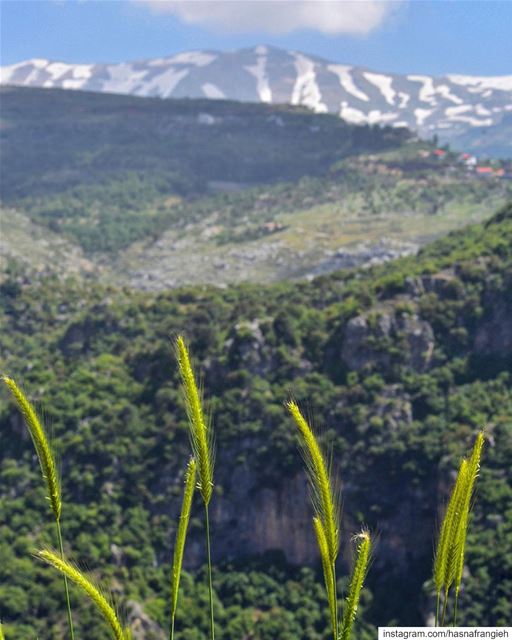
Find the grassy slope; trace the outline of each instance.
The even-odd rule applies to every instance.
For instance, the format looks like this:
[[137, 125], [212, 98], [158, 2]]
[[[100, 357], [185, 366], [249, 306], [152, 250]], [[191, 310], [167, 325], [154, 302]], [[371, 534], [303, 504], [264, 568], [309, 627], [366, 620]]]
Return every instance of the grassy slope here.
[[[170, 545], [179, 507], [180, 475], [188, 450], [185, 418], [168, 337], [181, 330], [188, 333], [197, 362], [205, 372], [205, 395], [212, 400], [217, 435], [219, 492], [213, 502], [235, 509], [236, 519], [216, 517], [214, 544], [219, 564], [234, 552], [235, 558], [216, 572], [221, 638], [239, 640], [241, 634], [253, 633], [255, 638], [325, 638], [319, 573], [289, 567], [275, 554], [246, 563], [244, 542], [255, 522], [247, 511], [252, 502], [265, 495], [258, 518], [267, 523], [264, 504], [302, 468], [292, 426], [286, 418], [282, 404], [292, 387], [299, 401], [308, 401], [339, 463], [344, 484], [344, 541], [363, 521], [382, 534], [363, 603], [364, 623], [357, 637], [374, 638], [373, 624], [421, 624], [433, 605], [421, 588], [431, 571], [431, 549], [437, 508], [443, 503], [456, 461], [467, 449], [476, 430], [487, 423], [492, 439], [486, 451], [469, 540], [468, 569], [461, 605], [460, 624], [502, 624], [511, 618], [510, 478], [506, 471], [511, 452], [512, 396], [511, 381], [512, 351], [501, 326], [491, 324], [498, 309], [507, 312], [512, 284], [512, 210], [510, 206], [486, 226], [478, 225], [428, 246], [419, 256], [363, 271], [326, 275], [310, 283], [231, 287], [225, 290], [190, 288], [155, 295], [49, 278], [31, 282], [12, 275], [2, 286], [3, 321], [7, 329], [0, 337], [7, 372], [20, 379], [33, 398], [42, 400], [63, 462], [64, 530], [75, 556], [108, 582], [124, 604], [134, 598], [163, 626], [166, 618]], [[3, 394], [0, 412], [1, 493], [0, 600], [9, 638], [32, 638], [35, 630], [59, 638], [64, 624], [60, 581], [30, 559], [30, 550], [52, 540], [38, 470], [23, 427]], [[377, 333], [368, 335], [365, 350], [375, 354], [368, 367], [356, 375], [345, 367], [340, 352], [350, 318], [362, 312], [374, 328], [383, 312], [420, 318], [431, 325], [435, 338], [434, 358], [428, 370], [421, 372], [409, 364], [407, 344], [399, 334], [391, 343]], [[180, 638], [203, 638], [207, 628], [206, 595], [200, 580], [185, 579]], [[91, 611], [74, 595], [77, 617], [91, 640], [107, 638]], [[476, 349], [486, 326], [503, 341], [498, 354]], [[188, 557], [201, 561], [201, 525], [193, 517]], [[427, 286], [434, 274], [440, 274], [432, 291], [413, 292], [418, 282]], [[237, 484], [251, 486], [250, 501], [244, 492], [237, 498]], [[290, 524], [281, 538], [284, 550], [288, 543]], [[306, 524], [304, 540], [313, 535]]]
[[[505, 190], [502, 185], [491, 183], [466, 184], [458, 176], [447, 183], [443, 178], [434, 178], [422, 186], [416, 176], [405, 175], [399, 178], [367, 179], [367, 185], [347, 186], [337, 179], [319, 180], [317, 185], [310, 179], [303, 188], [305, 193], [303, 201], [290, 195], [295, 190], [301, 190], [295, 185], [280, 186], [278, 196], [271, 190], [260, 189], [252, 202], [247, 194], [225, 197], [223, 205], [211, 206], [200, 220], [170, 229], [155, 241], [137, 243], [118, 256], [113, 267], [116, 272], [125, 275], [125, 280], [138, 287], [156, 289], [187, 284], [253, 282], [272, 282], [335, 270], [341, 266], [364, 263], [374, 253], [378, 258], [378, 244], [398, 252], [424, 244], [450, 231], [486, 219], [490, 207], [499, 206], [503, 201]], [[324, 188], [319, 204], [308, 205], [308, 193], [315, 192], [320, 186]], [[281, 226], [272, 234], [265, 233], [264, 222]], [[243, 216], [232, 213], [243, 210]], [[436, 213], [432, 214], [432, 206], [436, 206]]]
[[2, 237], [0, 243], [1, 248], [0, 261], [0, 269], [4, 272], [10, 260], [22, 263], [38, 272], [57, 272], [77, 275], [97, 271], [94, 263], [84, 255], [83, 251], [75, 244], [65, 237], [31, 221], [28, 216], [15, 209], [1, 208], [0, 212]]

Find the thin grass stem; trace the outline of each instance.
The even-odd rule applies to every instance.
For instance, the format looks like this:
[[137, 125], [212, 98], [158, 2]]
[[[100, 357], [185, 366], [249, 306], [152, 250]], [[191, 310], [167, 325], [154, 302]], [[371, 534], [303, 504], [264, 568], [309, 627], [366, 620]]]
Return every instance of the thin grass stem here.
[[[70, 630], [70, 634], [71, 640], [74, 640], [74, 629], [71, 610], [70, 597], [69, 593], [68, 580], [66, 574], [63, 575], [64, 582], [65, 592], [67, 607], [67, 611], [68, 623]], [[64, 554], [62, 537], [61, 532], [60, 521], [56, 519], [56, 524], [58, 539], [60, 553], [62, 561], [64, 559]]]
[[205, 504], [205, 519], [206, 541], [207, 551], [208, 573], [209, 595], [210, 617], [210, 634], [211, 640], [214, 640], [215, 636], [214, 614], [213, 599], [212, 572], [211, 554], [210, 541], [210, 534], [209, 519], [208, 506], [209, 505]]
[[192, 457], [188, 464], [185, 476], [185, 487], [182, 506], [174, 550], [171, 586], [171, 613], [170, 640], [174, 639], [174, 624], [178, 600], [179, 586], [181, 574], [184, 550], [191, 509], [192, 502], [196, 481], [196, 462]]
[[453, 625], [455, 628], [456, 624], [457, 617], [458, 605], [459, 595], [456, 591], [454, 605], [454, 610]]
[[440, 599], [440, 592], [438, 591], [436, 595], [436, 606], [435, 623], [435, 627], [438, 627], [439, 623], [439, 619]]
[[335, 617], [334, 624], [334, 630], [335, 636], [334, 636], [336, 640], [338, 639], [339, 628], [338, 611], [337, 590], [336, 569], [335, 562], [332, 562], [332, 574], [333, 590], [334, 612]]
[[445, 624], [445, 619], [447, 607], [449, 590], [450, 589], [446, 588], [444, 594], [443, 608], [442, 612], [441, 625], [443, 628]]

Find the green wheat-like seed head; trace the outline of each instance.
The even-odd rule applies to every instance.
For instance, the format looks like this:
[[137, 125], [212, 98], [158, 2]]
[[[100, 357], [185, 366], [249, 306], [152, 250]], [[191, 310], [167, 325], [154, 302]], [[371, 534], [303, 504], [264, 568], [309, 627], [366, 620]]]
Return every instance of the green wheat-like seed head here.
[[179, 336], [176, 341], [176, 354], [183, 387], [190, 429], [189, 429], [194, 458], [197, 462], [199, 481], [198, 487], [205, 505], [209, 504], [213, 490], [213, 472], [214, 460], [212, 436], [211, 430], [204, 416], [201, 399], [192, 367], [188, 350], [183, 337]]
[[46, 483], [48, 492], [48, 497], [55, 519], [59, 521], [61, 513], [61, 496], [59, 480], [54, 457], [48, 438], [42, 425], [38, 418], [37, 414], [25, 395], [12, 378], [3, 375], [2, 380], [8, 388], [23, 415], [35, 447], [41, 468], [43, 477]]
[[454, 487], [451, 494], [442, 524], [434, 562], [434, 581], [437, 593], [449, 587], [450, 573], [454, 567], [453, 547], [454, 539], [459, 525], [464, 496], [464, 491], [467, 480], [468, 468], [467, 460], [463, 459], [461, 462]]
[[472, 498], [477, 477], [479, 473], [480, 467], [481, 456], [485, 438], [485, 434], [482, 430], [477, 436], [471, 455], [468, 461], [468, 467], [464, 499], [460, 522], [456, 540], [457, 555], [457, 559], [455, 571], [455, 587], [457, 596], [461, 586], [464, 563], [466, 538], [469, 524], [469, 518]]
[[178, 528], [173, 557], [173, 563], [171, 587], [171, 617], [175, 616], [177, 606], [179, 586], [185, 545], [187, 532], [190, 516], [192, 502], [196, 481], [196, 462], [192, 457], [188, 464], [185, 476], [185, 487], [181, 513]]
[[351, 635], [354, 621], [356, 617], [361, 592], [366, 574], [368, 569], [371, 553], [371, 540], [369, 532], [363, 529], [355, 538], [357, 545], [357, 556], [356, 561], [350, 582], [349, 591], [346, 599], [341, 626], [341, 640], [349, 640]]
[[107, 599], [86, 575], [66, 560], [62, 559], [60, 555], [49, 549], [44, 549], [37, 552], [37, 557], [51, 566], [52, 566], [82, 589], [99, 610], [111, 629], [116, 640], [128, 640], [132, 637], [129, 629], [124, 629], [120, 623], [114, 609]]
[[442, 524], [434, 562], [434, 582], [438, 595], [443, 589], [446, 594], [454, 583], [457, 595], [461, 584], [464, 563], [465, 547], [472, 497], [476, 480], [479, 472], [481, 455], [485, 437], [483, 430], [478, 434], [470, 458], [462, 460]]
[[5, 638], [3, 630], [3, 626], [1, 622], [0, 623], [0, 640], [5, 640]]
[[301, 413], [299, 407], [294, 401], [287, 402], [287, 407], [292, 416], [299, 431], [301, 444], [309, 479], [314, 509], [317, 517], [321, 522], [325, 535], [329, 556], [330, 564], [334, 563], [337, 557], [339, 548], [339, 502], [338, 497], [332, 485], [324, 455], [311, 428]]

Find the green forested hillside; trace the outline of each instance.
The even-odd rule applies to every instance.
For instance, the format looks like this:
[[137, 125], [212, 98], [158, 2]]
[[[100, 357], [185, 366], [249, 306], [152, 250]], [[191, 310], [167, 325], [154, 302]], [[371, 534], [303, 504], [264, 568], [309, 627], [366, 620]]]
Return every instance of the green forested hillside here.
[[40, 90], [2, 87], [2, 167], [1, 189], [4, 202], [26, 209], [33, 219], [65, 232], [88, 250], [117, 250], [174, 220], [169, 201], [196, 198], [218, 188], [242, 188], [252, 185], [296, 180], [304, 176], [322, 176], [330, 166], [348, 156], [398, 147], [411, 135], [406, 129], [350, 126], [334, 116], [318, 116], [303, 108], [248, 105], [227, 101], [150, 99], [56, 90]]
[[[420, 141], [403, 129], [348, 125], [335, 116], [314, 114], [303, 108], [206, 100], [165, 100], [69, 91], [2, 87], [0, 133], [3, 253], [23, 260], [36, 271], [67, 271], [70, 264], [81, 264], [81, 272], [94, 270], [102, 280], [157, 290], [184, 284], [268, 282], [322, 273], [383, 257], [377, 246], [385, 244], [384, 257], [402, 253], [463, 225], [482, 220], [511, 196], [512, 182], [495, 176], [480, 179], [459, 161], [457, 154], [442, 151], [436, 156], [434, 143]], [[30, 238], [22, 229], [31, 228]]]
[[[339, 467], [344, 501], [340, 576], [347, 575], [349, 539], [363, 522], [380, 536], [365, 591], [357, 638], [374, 638], [377, 624], [425, 624], [435, 607], [427, 581], [431, 575], [434, 532], [460, 456], [467, 451], [477, 430], [486, 424], [488, 437], [468, 541], [467, 566], [460, 606], [460, 624], [507, 624], [512, 617], [512, 488], [509, 468], [512, 451], [512, 210], [510, 204], [483, 225], [475, 225], [426, 247], [419, 255], [361, 271], [343, 271], [307, 282], [266, 286], [244, 285], [222, 289], [192, 287], [152, 294], [98, 285], [93, 279], [29, 278], [14, 261], [1, 285], [3, 370], [20, 381], [43, 411], [61, 461], [64, 506], [62, 525], [68, 553], [106, 584], [143, 638], [160, 638], [167, 621], [171, 547], [179, 511], [183, 473], [189, 449], [186, 420], [171, 343], [177, 332], [184, 332], [204, 378], [205, 397], [210, 401], [217, 444], [217, 488], [211, 504], [219, 639], [328, 639], [321, 576], [310, 519], [307, 491], [294, 430], [282, 405], [291, 393], [314, 418]], [[60, 580], [30, 556], [35, 547], [54, 542], [33, 447], [16, 409], [2, 392], [0, 411], [0, 617], [6, 621], [6, 638], [65, 638], [65, 613]], [[206, 638], [208, 621], [200, 506], [194, 505], [177, 637], [189, 640]], [[94, 613], [74, 590], [71, 597], [82, 638], [97, 640], [109, 637]]]

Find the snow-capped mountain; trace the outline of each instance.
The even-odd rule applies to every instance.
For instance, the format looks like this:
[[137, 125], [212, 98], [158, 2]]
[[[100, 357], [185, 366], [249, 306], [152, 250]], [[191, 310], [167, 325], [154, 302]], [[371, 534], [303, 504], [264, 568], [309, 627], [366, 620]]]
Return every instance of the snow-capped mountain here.
[[466, 148], [488, 153], [489, 142], [512, 152], [512, 76], [482, 77], [452, 74], [440, 77], [415, 74], [403, 75], [378, 72], [364, 68], [330, 62], [303, 53], [262, 46], [233, 52], [191, 51], [164, 58], [116, 64], [70, 64], [42, 59], [33, 59], [0, 68], [0, 83], [14, 85], [95, 91], [167, 98], [204, 98], [303, 105], [317, 112], [335, 113], [351, 123], [407, 126], [425, 136], [438, 135], [440, 139], [457, 144], [457, 140], [463, 141]]

